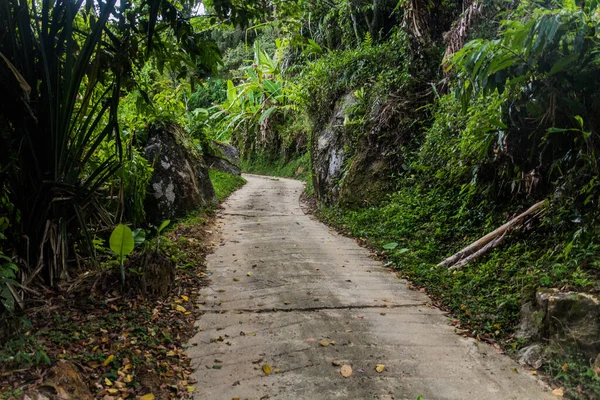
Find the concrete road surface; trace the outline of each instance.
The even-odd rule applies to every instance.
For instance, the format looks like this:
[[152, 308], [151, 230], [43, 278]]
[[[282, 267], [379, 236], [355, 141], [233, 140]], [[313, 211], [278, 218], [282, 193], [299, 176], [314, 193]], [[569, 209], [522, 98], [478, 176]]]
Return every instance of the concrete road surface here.
[[[298, 200], [304, 186], [299, 181], [247, 175], [248, 183], [227, 200], [218, 220], [222, 240], [207, 260], [211, 284], [202, 290], [202, 309], [205, 313], [198, 322], [200, 330], [192, 340], [188, 352], [197, 368], [197, 399], [412, 399], [514, 399], [554, 399], [536, 379], [507, 356], [500, 355], [490, 346], [456, 335], [441, 311], [427, 305], [430, 300], [425, 294], [409, 289], [406, 282], [398, 279], [351, 239], [341, 236], [302, 211]], [[352, 367], [352, 375], [343, 377], [340, 369], [345, 365]], [[384, 364], [383, 372], [376, 372], [377, 364]]]

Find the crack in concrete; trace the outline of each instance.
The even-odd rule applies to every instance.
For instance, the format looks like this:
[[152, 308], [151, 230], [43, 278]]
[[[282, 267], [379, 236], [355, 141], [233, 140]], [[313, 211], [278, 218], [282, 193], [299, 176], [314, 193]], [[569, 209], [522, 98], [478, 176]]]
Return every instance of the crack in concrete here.
[[200, 309], [199, 311], [203, 313], [221, 314], [228, 313], [252, 313], [256, 314], [284, 312], [314, 312], [330, 310], [342, 310], [365, 309], [386, 309], [403, 308], [423, 306], [426, 305], [423, 303], [409, 303], [411, 304], [369, 305], [356, 305], [334, 306], [309, 307], [293, 308], [279, 308], [275, 307], [271, 308], [257, 309], [244, 308], [238, 309], [216, 310]]

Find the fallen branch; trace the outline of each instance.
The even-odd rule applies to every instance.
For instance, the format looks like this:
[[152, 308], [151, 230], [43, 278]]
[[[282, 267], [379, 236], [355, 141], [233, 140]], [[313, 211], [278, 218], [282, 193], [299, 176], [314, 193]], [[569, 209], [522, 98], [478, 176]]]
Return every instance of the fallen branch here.
[[[475, 259], [480, 257], [501, 244], [504, 236], [508, 231], [520, 225], [524, 222], [525, 218], [541, 210], [545, 205], [547, 201], [543, 200], [533, 205], [527, 210], [495, 230], [489, 233], [453, 255], [447, 258], [436, 266], [442, 266], [451, 267], [460, 262], [462, 264], [455, 268], [460, 268]], [[538, 216], [539, 214], [534, 215]]]
[[495, 248], [501, 245], [505, 237], [507, 232], [505, 231], [502, 236], [498, 237], [487, 244], [482, 248], [474, 253], [466, 257], [455, 263], [455, 264], [448, 268], [450, 270], [455, 270], [459, 269], [473, 261], [485, 255]]

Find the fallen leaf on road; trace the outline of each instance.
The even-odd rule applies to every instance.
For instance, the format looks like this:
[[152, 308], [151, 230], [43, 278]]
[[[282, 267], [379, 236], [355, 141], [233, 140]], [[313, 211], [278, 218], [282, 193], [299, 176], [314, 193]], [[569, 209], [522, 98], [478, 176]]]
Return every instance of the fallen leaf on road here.
[[253, 274], [252, 270], [251, 272], [250, 270], [247, 274], [248, 276], [252, 276]]
[[233, 278], [233, 281], [237, 282], [238, 280], [239, 282], [239, 278]]
[[385, 298], [387, 299], [383, 299], [384, 302], [390, 302], [393, 300], [389, 299]]
[[103, 365], [104, 366], [106, 366], [111, 363], [114, 359], [114, 355], [110, 354], [112, 355], [110, 355], [104, 360]]
[[289, 305], [290, 303], [290, 301], [284, 301], [285, 306], [286, 305]]
[[385, 367], [385, 365], [383, 364], [377, 364], [376, 367], [376, 371], [379, 373], [383, 372]]
[[262, 367], [263, 372], [267, 375], [271, 374], [271, 368], [268, 364], [264, 364]]
[[381, 312], [380, 315], [384, 316], [387, 314], [385, 312]]
[[346, 378], [351, 376], [352, 374], [352, 367], [349, 365], [343, 365], [340, 370], [341, 375]]
[[336, 360], [332, 361], [332, 365], [336, 366], [340, 366], [342, 364], [340, 363], [342, 362]]
[[564, 396], [564, 389], [562, 388], [559, 388], [555, 389], [551, 392], [553, 396], [562, 397]]
[[316, 339], [314, 338], [308, 338], [303, 340], [306, 342], [316, 342]]
[[344, 331], [347, 333], [354, 332], [350, 329], [348, 329]]
[[324, 347], [328, 347], [330, 344], [330, 342], [324, 340], [319, 342], [320, 346]]

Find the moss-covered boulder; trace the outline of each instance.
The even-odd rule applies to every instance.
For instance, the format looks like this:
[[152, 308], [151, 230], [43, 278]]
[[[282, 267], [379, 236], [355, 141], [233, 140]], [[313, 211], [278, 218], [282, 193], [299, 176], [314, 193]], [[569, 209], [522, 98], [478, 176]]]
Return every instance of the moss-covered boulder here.
[[200, 153], [186, 140], [185, 131], [181, 126], [172, 123], [150, 126], [148, 143], [145, 149], [145, 156], [153, 166], [154, 170], [149, 186], [145, 205], [148, 220], [154, 223], [159, 223], [164, 220], [183, 217], [191, 211], [201, 207], [218, 203], [209, 176], [208, 168]]
[[313, 132], [311, 146], [311, 160], [313, 171], [313, 182], [316, 197], [320, 202], [328, 204], [336, 203], [352, 208], [356, 208], [371, 205], [379, 202], [392, 187], [392, 177], [398, 168], [398, 154], [400, 146], [398, 136], [393, 133], [382, 134], [374, 125], [370, 131], [364, 132], [349, 128], [345, 123], [349, 112], [357, 104], [358, 100], [353, 93], [349, 93], [341, 97], [336, 103], [328, 123], [321, 129]]
[[544, 346], [543, 355], [545, 361], [575, 353], [589, 359], [595, 359], [600, 352], [600, 301], [597, 297], [590, 294], [571, 292], [561, 292], [555, 289], [549, 289], [537, 292], [535, 302], [527, 303], [521, 310], [521, 322], [516, 334], [518, 338], [524, 339], [530, 343], [538, 343]]
[[313, 183], [316, 197], [320, 201], [326, 203], [333, 203], [338, 200], [341, 186], [340, 183], [344, 175], [345, 166], [348, 156], [346, 147], [350, 144], [350, 139], [347, 131], [344, 125], [346, 111], [356, 103], [357, 99], [352, 93], [343, 96], [337, 101], [331, 117], [328, 123], [320, 130], [313, 133], [311, 147], [311, 160], [313, 171]]
[[212, 140], [210, 152], [206, 156], [206, 161], [210, 169], [213, 169], [233, 175], [241, 175], [240, 158], [240, 153], [238, 149], [232, 145]]

